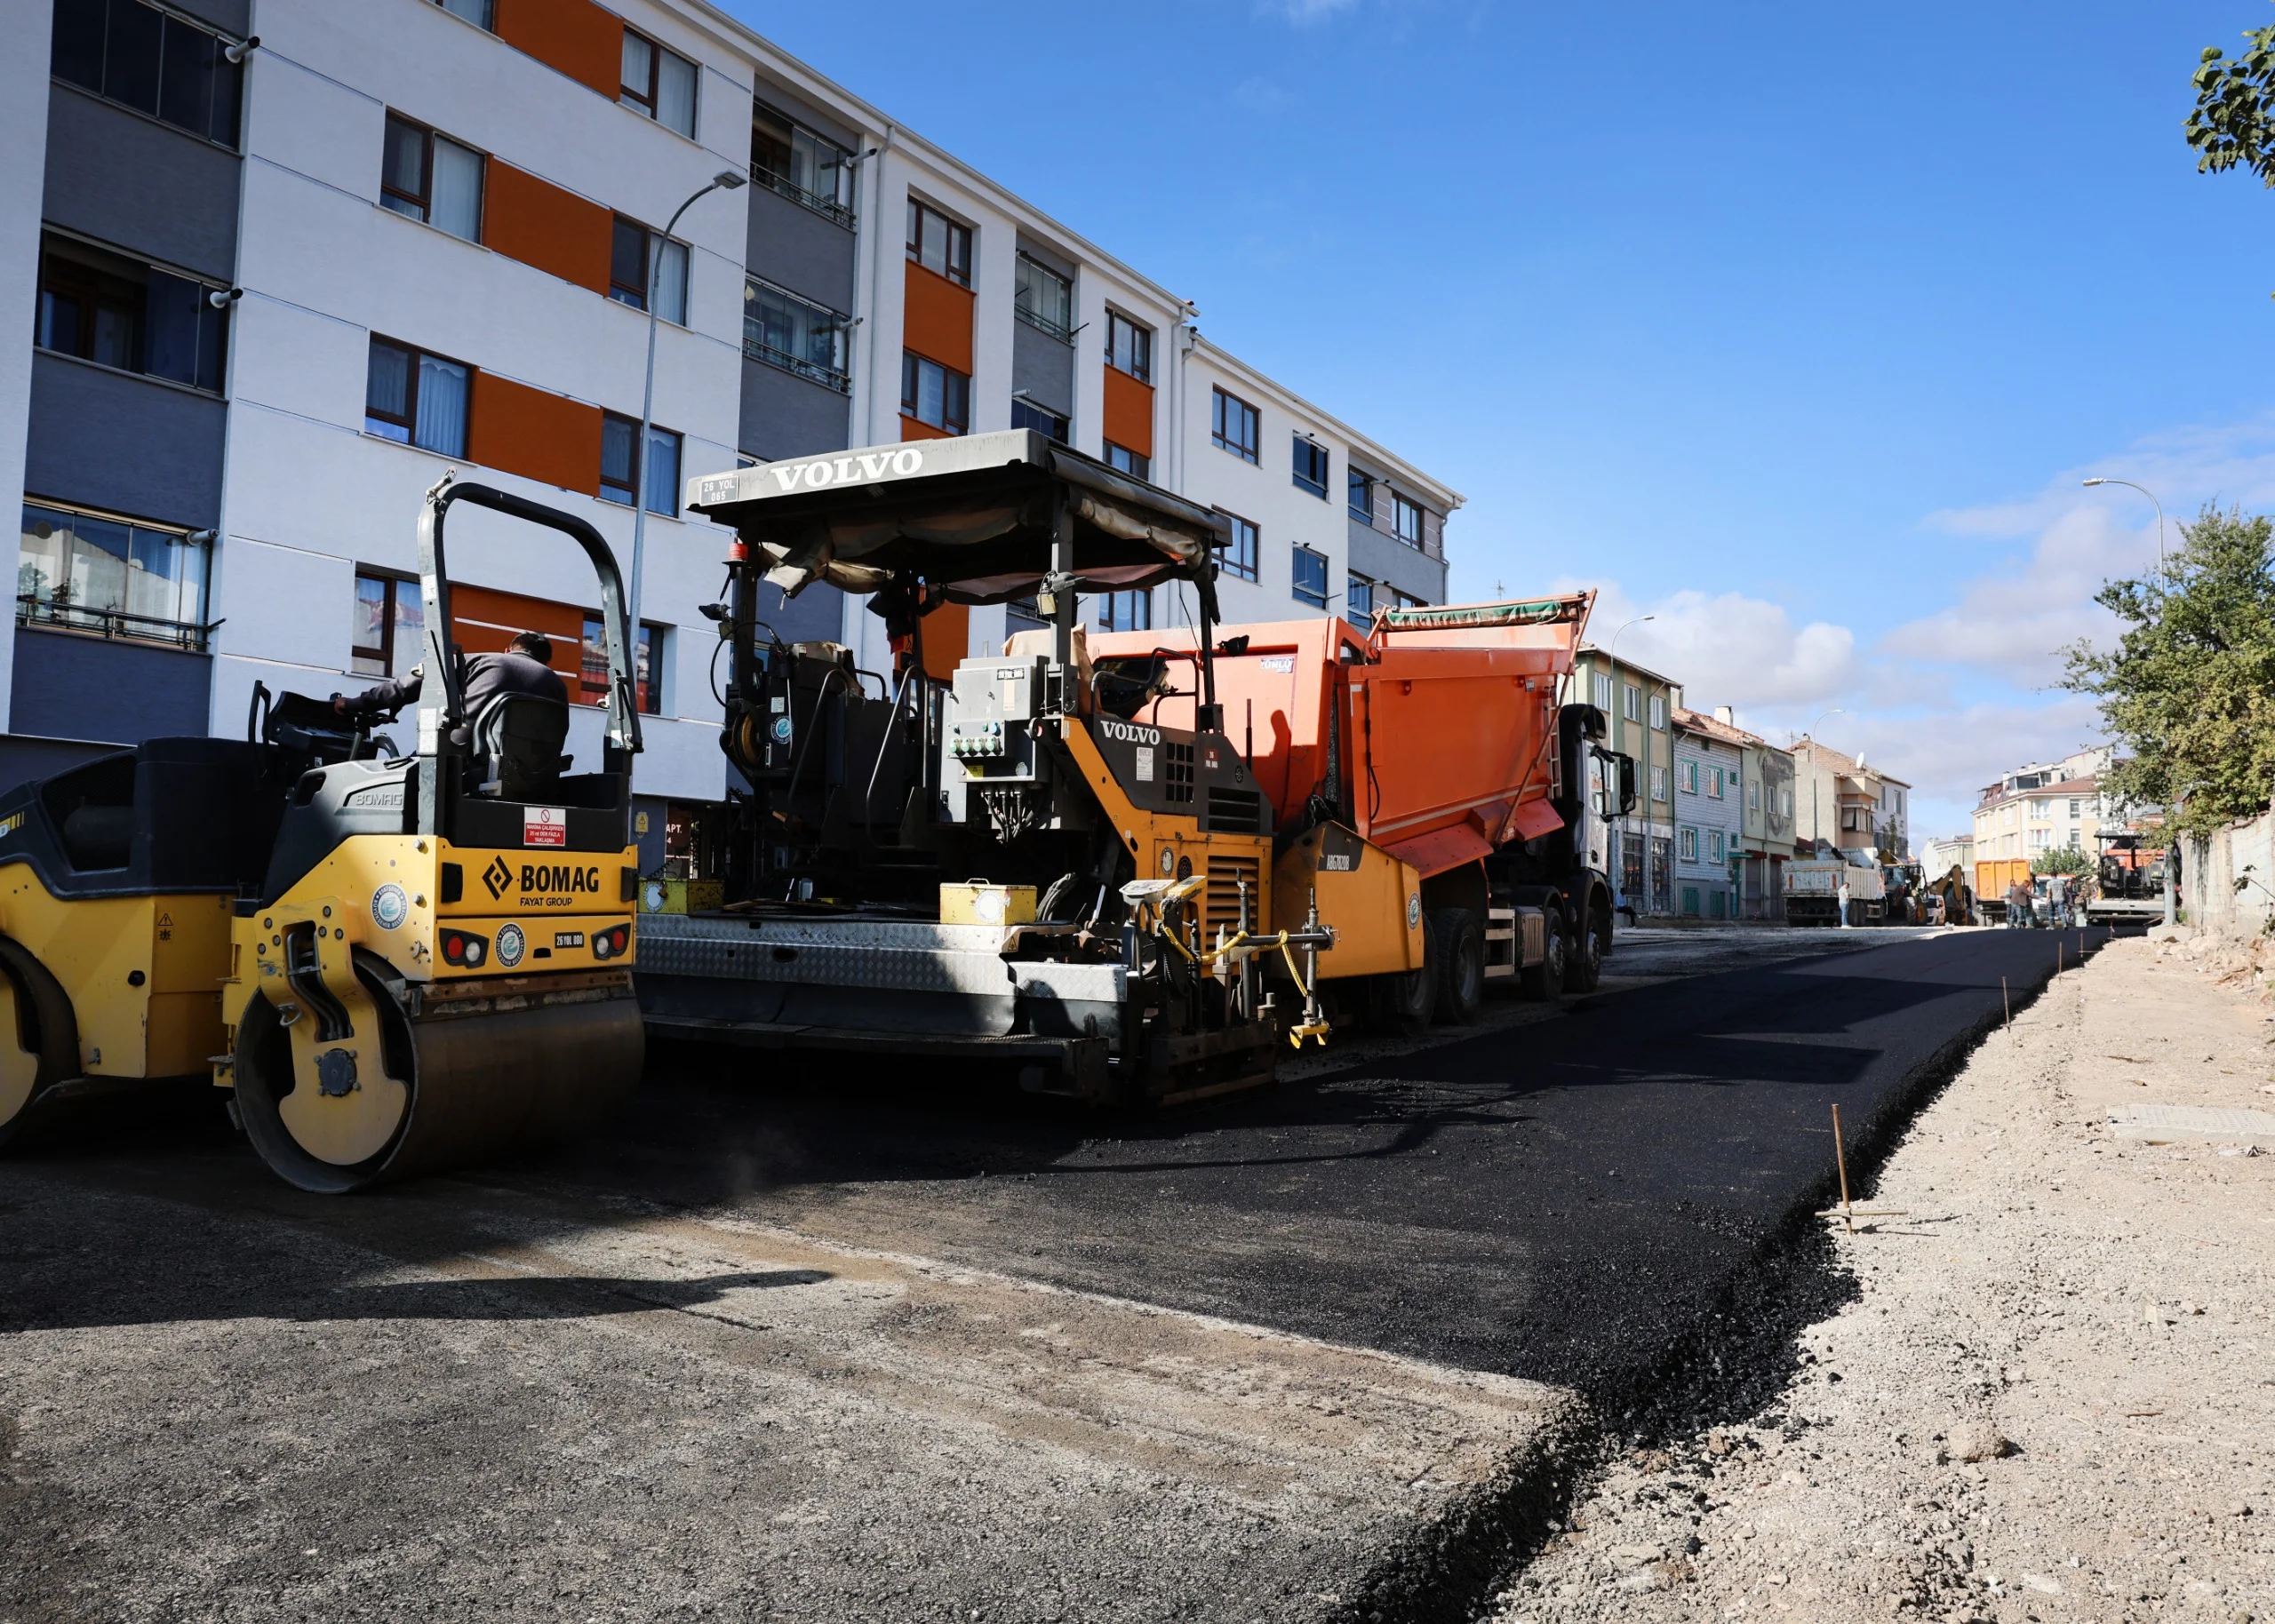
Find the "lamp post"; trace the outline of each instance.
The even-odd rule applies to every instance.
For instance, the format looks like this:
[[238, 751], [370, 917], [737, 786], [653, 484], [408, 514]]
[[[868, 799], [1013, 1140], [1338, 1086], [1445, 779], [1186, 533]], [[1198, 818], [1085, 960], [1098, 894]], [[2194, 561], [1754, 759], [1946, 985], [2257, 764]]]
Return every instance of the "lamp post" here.
[[[1632, 618], [1617, 627], [1609, 641], [1606, 656], [1611, 682], [1616, 688], [1618, 683], [1616, 651], [1618, 637], [1628, 626], [1656, 619], [1656, 615], [1647, 615]], [[1624, 741], [1624, 706], [1614, 705], [1615, 753], [1618, 753], [1620, 745]], [[1624, 848], [1624, 809], [1614, 815], [1610, 822], [1610, 831]], [[1624, 896], [1624, 863], [1622, 863], [1623, 879], [1619, 892]], [[1608, 861], [1613, 858], [1614, 853], [1608, 848]], [[1648, 728], [1645, 744], [1648, 752]], [[1648, 783], [1644, 790], [1648, 799]], [[1632, 898], [1629, 899], [1632, 910]]]
[[[2168, 569], [2165, 543], [2165, 522], [2160, 500], [2145, 487], [2131, 481], [2096, 476], [2085, 479], [2082, 482], [2087, 489], [2107, 485], [2120, 485], [2135, 490], [2150, 498], [2157, 513], [2159, 538], [2159, 576], [2160, 583], [2167, 583]], [[2176, 924], [2176, 886], [2175, 882], [2174, 858], [2176, 854], [2172, 808], [2168, 804], [2165, 809], [2165, 832], [2167, 856], [2164, 886], [2164, 924], [2168, 927]]]
[[645, 520], [651, 473], [649, 463], [652, 416], [653, 382], [659, 318], [656, 305], [657, 280], [663, 248], [681, 218], [694, 203], [714, 190], [735, 191], [746, 184], [747, 176], [738, 171], [722, 170], [675, 209], [651, 251], [645, 289], [648, 330], [643, 408], [639, 440], [634, 453], [635, 492], [635, 529], [628, 609], [632, 647], [627, 653], [638, 673]]

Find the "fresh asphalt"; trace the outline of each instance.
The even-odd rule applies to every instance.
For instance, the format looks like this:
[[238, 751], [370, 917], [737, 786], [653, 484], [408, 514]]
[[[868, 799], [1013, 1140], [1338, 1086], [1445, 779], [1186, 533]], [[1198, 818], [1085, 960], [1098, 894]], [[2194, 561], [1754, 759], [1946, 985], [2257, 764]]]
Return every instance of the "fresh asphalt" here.
[[[579, 1177], [693, 1203], [727, 1201], [819, 1235], [882, 1245], [1090, 1290], [1616, 1397], [1705, 1315], [1761, 1249], [1833, 1187], [1832, 1106], [1840, 1106], [1851, 1157], [1932, 1068], [1973, 1035], [2110, 933], [1976, 929], [1730, 971], [1569, 1000], [1562, 1017], [1465, 1039], [1215, 1107], [1113, 1123], [970, 1098], [956, 1077], [742, 1082], [775, 1062], [677, 1055], [671, 1115], [579, 1167]], [[712, 1148], [698, 1164], [683, 1158], [690, 1136]]]
[[[365, 1198], [324, 1201], [274, 1186], [218, 1124], [209, 1100], [19, 1150], [0, 1170], [0, 1618], [515, 1617], [1313, 1618], [1336, 1613], [1434, 1498], [1329, 1513], [1158, 1468], [1091, 1469], [1059, 1442], [1004, 1443], [881, 1401], [874, 1371], [791, 1353], [801, 1320], [874, 1302], [900, 1348], [961, 1322], [965, 1370], [990, 1360], [989, 1320], [874, 1294], [842, 1262], [688, 1263], [656, 1225], [685, 1212], [874, 1256], [949, 1265], [1573, 1389], [1613, 1412], [1731, 1303], [1730, 1294], [1832, 1187], [1833, 1103], [1856, 1145], [1899, 1120], [1924, 1084], [1996, 1019], [2103, 933], [1969, 931], [1896, 942], [1792, 940], [1812, 954], [1602, 992], [1550, 1013], [1209, 1107], [1104, 1122], [920, 1066], [878, 1073], [684, 1049], [658, 1054], [639, 1103], [608, 1134], [560, 1151]], [[583, 1272], [542, 1278], [517, 1261], [547, 1223]], [[611, 1214], [667, 1238], [609, 1253]], [[1615, 975], [1651, 970], [1647, 951], [1613, 959]]]

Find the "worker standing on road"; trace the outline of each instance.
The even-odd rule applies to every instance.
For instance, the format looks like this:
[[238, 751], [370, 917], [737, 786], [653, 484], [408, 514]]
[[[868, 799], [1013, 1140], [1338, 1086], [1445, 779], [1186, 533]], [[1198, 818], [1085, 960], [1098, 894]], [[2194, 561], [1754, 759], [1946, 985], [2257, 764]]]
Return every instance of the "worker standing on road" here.
[[1850, 911], [1851, 900], [1849, 887], [1844, 873], [1838, 883], [1837, 893], [1840, 927], [1846, 929], [1851, 927]]
[[[554, 650], [551, 641], [540, 633], [524, 632], [515, 636], [503, 653], [470, 655], [465, 661], [465, 701], [468, 716], [479, 716], [487, 702], [504, 694], [523, 694], [567, 704], [570, 698], [561, 677], [549, 667]], [[383, 681], [356, 697], [331, 696], [334, 711], [341, 715], [363, 715], [395, 711], [419, 699], [423, 684], [423, 665], [401, 680]]]
[[2027, 928], [2032, 923], [2033, 900], [2032, 889], [2025, 882], [2017, 880], [2009, 884], [2006, 896], [2008, 925], [2011, 928]]

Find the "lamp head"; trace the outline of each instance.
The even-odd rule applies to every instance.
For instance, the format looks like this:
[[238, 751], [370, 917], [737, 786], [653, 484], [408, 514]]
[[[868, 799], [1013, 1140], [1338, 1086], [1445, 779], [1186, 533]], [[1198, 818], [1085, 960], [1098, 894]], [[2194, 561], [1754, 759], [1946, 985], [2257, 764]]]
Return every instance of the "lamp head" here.
[[730, 191], [739, 188], [746, 184], [747, 177], [741, 171], [731, 170], [722, 170], [714, 177], [713, 185], [718, 188]]
[[2085, 479], [2082, 482], [2085, 487], [2089, 488], [2097, 487], [2109, 482], [2104, 477], [2096, 476]]

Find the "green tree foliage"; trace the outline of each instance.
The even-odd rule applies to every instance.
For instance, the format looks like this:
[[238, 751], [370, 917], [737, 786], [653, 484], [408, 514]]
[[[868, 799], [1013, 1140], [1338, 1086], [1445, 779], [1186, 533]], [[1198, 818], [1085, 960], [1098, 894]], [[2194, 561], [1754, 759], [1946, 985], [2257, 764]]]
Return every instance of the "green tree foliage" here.
[[2031, 862], [2031, 872], [2042, 875], [2079, 874], [2093, 871], [2095, 864], [2094, 860], [2074, 847], [2043, 851], [2034, 856]]
[[2258, 175], [2265, 185], [2275, 188], [2275, 26], [2246, 32], [2247, 50], [2232, 60], [2216, 47], [2206, 48], [2191, 81], [2198, 100], [2184, 125], [2187, 143], [2198, 152], [2199, 172], [2217, 172], [2241, 166]]
[[2131, 753], [2107, 777], [2105, 792], [2140, 806], [2177, 806], [2179, 827], [2198, 833], [2268, 809], [2275, 769], [2275, 521], [2206, 506], [2194, 522], [2181, 525], [2183, 545], [2157, 576], [2107, 583], [2095, 599], [2125, 623], [2115, 649], [2103, 651], [2082, 641], [2067, 650], [2066, 688], [2098, 697], [2104, 722]]

